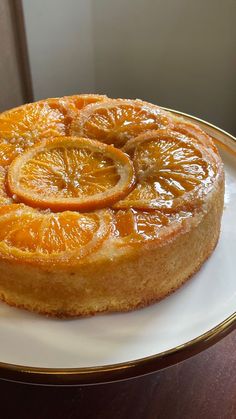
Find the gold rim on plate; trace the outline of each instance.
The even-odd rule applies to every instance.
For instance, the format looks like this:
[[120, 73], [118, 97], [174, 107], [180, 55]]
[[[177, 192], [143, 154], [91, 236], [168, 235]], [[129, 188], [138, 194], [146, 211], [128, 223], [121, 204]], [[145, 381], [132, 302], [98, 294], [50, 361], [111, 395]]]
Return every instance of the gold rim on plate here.
[[[88, 385], [118, 381], [129, 379], [155, 372], [182, 361], [189, 358], [206, 349], [224, 337], [236, 328], [236, 311], [213, 328], [192, 340], [171, 349], [154, 355], [139, 359], [122, 363], [96, 367], [80, 368], [42, 368], [18, 365], [0, 362], [0, 379], [11, 381], [33, 384], [59, 386]], [[210, 135], [220, 142], [223, 146], [227, 147], [236, 154], [236, 140], [232, 135], [221, 129], [203, 120], [181, 112], [166, 108], [162, 108], [177, 115], [181, 115], [203, 127]]]

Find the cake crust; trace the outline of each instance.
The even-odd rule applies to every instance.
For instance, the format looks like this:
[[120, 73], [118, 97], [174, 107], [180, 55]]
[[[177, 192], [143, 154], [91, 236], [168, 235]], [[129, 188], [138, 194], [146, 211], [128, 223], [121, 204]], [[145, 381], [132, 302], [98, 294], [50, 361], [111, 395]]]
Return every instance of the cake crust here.
[[[164, 298], [176, 290], [197, 272], [215, 249], [219, 238], [224, 199], [224, 174], [223, 165], [213, 141], [198, 127], [186, 122], [183, 118], [179, 118], [160, 112], [162, 124], [168, 124], [159, 130], [158, 121], [159, 115], [156, 105], [152, 112], [155, 117], [156, 131], [140, 133], [142, 123], [138, 123], [138, 137], [133, 137], [133, 129], [122, 134], [117, 140], [127, 154], [125, 158], [133, 159], [138, 181], [132, 190], [130, 200], [125, 199], [108, 208], [94, 209], [94, 214], [106, 214], [99, 217], [109, 226], [94, 228], [90, 242], [95, 243], [91, 251], [76, 250], [76, 239], [73, 244], [71, 253], [61, 252], [60, 257], [51, 257], [47, 248], [41, 259], [24, 257], [25, 250], [11, 250], [8, 236], [0, 238], [0, 299], [10, 305], [49, 316], [61, 318], [93, 315], [105, 312], [125, 312], [144, 307]], [[147, 170], [143, 156], [142, 144], [147, 145], [153, 138], [167, 143], [166, 149], [176, 146], [169, 142], [177, 135], [177, 144], [184, 144], [188, 152], [188, 144], [192, 145], [198, 160], [196, 164], [202, 165], [202, 172], [208, 170], [213, 180], [200, 183], [199, 188], [192, 189], [183, 195], [178, 195], [172, 208], [165, 203], [161, 206], [156, 198], [142, 200], [142, 196], [136, 194], [134, 201], [132, 197], [137, 185], [143, 185], [143, 177]], [[82, 99], [76, 96], [63, 98], [50, 99], [45, 108], [57, 109], [56, 118], [57, 128], [63, 136], [75, 126], [77, 131], [89, 115], [104, 108], [113, 109], [113, 101], [104, 97], [82, 95]], [[17, 206], [24, 209], [17, 216], [33, 217], [36, 213], [49, 223], [52, 217], [54, 224], [64, 216], [62, 211], [56, 219], [53, 212], [44, 212], [45, 208], [31, 209], [16, 202], [2, 183], [0, 219], [10, 207]], [[124, 224], [124, 231], [118, 228], [117, 218], [121, 211], [134, 217], [134, 232], [127, 233], [130, 226]], [[157, 220], [144, 235], [142, 221], [138, 230], [137, 214], [143, 214], [145, 221], [146, 214], [155, 215]], [[149, 112], [152, 105], [139, 101], [114, 100], [114, 107], [118, 105], [136, 107], [141, 106], [142, 112]], [[30, 234], [27, 229], [17, 235], [17, 241], [22, 247]], [[4, 112], [0, 118], [0, 141], [1, 139], [1, 122], [4, 129], [5, 119], [9, 112]], [[107, 133], [108, 143], [116, 137], [112, 130], [112, 138]], [[87, 214], [88, 219], [93, 216], [93, 207], [91, 212]], [[7, 177], [8, 166], [2, 168]], [[31, 108], [26, 105], [22, 107], [23, 111]], [[89, 133], [88, 127], [83, 128], [83, 132]], [[63, 103], [63, 116], [59, 115]], [[69, 125], [63, 128], [60, 121]], [[195, 174], [190, 178], [195, 186], [194, 179]], [[202, 163], [202, 154], [206, 160]], [[124, 140], [130, 143], [124, 145]], [[211, 169], [206, 169], [208, 163]], [[133, 153], [133, 146], [137, 147]], [[174, 191], [170, 188], [169, 194]]]
[[9, 261], [1, 261], [0, 268], [0, 279], [1, 299], [11, 305], [51, 316], [61, 317], [87, 316], [103, 312], [129, 311], [147, 306], [168, 296], [182, 285], [198, 271], [211, 254], [217, 244], [220, 232], [220, 224], [224, 198], [224, 177], [222, 172], [217, 186], [214, 190], [203, 213], [197, 213], [170, 240], [156, 244], [149, 244], [138, 249], [128, 248], [123, 250], [121, 254], [108, 257], [98, 254], [96, 258], [92, 257], [84, 261], [76, 267], [60, 269], [45, 269]]

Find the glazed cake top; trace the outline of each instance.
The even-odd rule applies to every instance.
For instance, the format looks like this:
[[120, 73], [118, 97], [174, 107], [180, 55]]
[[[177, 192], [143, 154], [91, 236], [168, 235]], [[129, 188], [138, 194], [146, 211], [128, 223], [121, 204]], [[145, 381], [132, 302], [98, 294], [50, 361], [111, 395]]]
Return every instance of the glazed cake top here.
[[212, 139], [196, 125], [191, 124], [154, 105], [140, 100], [112, 99], [100, 95], [77, 95], [61, 98], [53, 98], [15, 108], [0, 114], [0, 253], [2, 257], [47, 265], [81, 263], [89, 256], [106, 251], [110, 255], [121, 248], [145, 245], [149, 242], [164, 240], [200, 211], [216, 184], [222, 170], [222, 163]]

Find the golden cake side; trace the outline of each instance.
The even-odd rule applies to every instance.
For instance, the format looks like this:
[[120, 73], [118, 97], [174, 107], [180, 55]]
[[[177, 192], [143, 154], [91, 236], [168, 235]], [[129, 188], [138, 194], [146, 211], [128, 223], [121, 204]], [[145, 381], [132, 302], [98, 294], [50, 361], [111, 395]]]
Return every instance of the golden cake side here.
[[[2, 236], [5, 246], [0, 249], [0, 297], [8, 304], [49, 315], [61, 317], [91, 315], [99, 312], [126, 311], [145, 306], [166, 296], [179, 287], [198, 270], [214, 249], [219, 237], [224, 195], [224, 176], [223, 167], [217, 151], [211, 139], [194, 125], [189, 125], [182, 119], [175, 118], [168, 114], [159, 114], [158, 108], [148, 104], [128, 100], [129, 109], [135, 114], [137, 106], [143, 116], [152, 115], [151, 135], [146, 135], [141, 120], [130, 130], [115, 138], [113, 131], [107, 133], [105, 142], [117, 141], [119, 148], [130, 141], [132, 146], [127, 151], [130, 159], [134, 159], [132, 145], [133, 137], [138, 137], [134, 140], [137, 171], [141, 170], [144, 174], [137, 182], [153, 182], [159, 180], [155, 171], [150, 174], [150, 165], [143, 160], [143, 153], [148, 142], [162, 139], [164, 148], [168, 146], [176, 155], [180, 152], [175, 144], [183, 144], [186, 158], [196, 154], [198, 169], [193, 165], [191, 170], [184, 168], [186, 182], [181, 185], [186, 189], [183, 195], [176, 196], [174, 205], [169, 209], [165, 196], [171, 196], [172, 188], [162, 195], [162, 205], [154, 195], [151, 200], [143, 199], [143, 191], [126, 192], [126, 196], [109, 208], [97, 218], [97, 210], [85, 214], [78, 212], [53, 214], [42, 209], [28, 209], [22, 204], [14, 201], [14, 196], [7, 196], [5, 204], [18, 205], [27, 222], [21, 232], [9, 230], [9, 236]], [[99, 105], [89, 104], [77, 112], [75, 108], [88, 98], [82, 100], [72, 101], [67, 116], [64, 108], [66, 101], [60, 101], [60, 107], [50, 99], [53, 111], [58, 110], [54, 116], [57, 129], [62, 129], [61, 123], [70, 124], [59, 134], [63, 137], [67, 131], [79, 130], [77, 134], [81, 135], [80, 127], [84, 117], [79, 115], [81, 111], [90, 116], [102, 109], [109, 120], [111, 110], [117, 103], [102, 97]], [[52, 250], [45, 240], [42, 260], [36, 257], [34, 243], [39, 236], [33, 222], [36, 212], [42, 230], [47, 222], [52, 230], [57, 222], [65, 233], [70, 235], [67, 224], [72, 222], [74, 237], [70, 238], [70, 253], [63, 254], [64, 239], [62, 236], [57, 256], [49, 254]], [[154, 214], [160, 224], [149, 227], [148, 234], [142, 234], [142, 222], [139, 233], [124, 235], [120, 232], [127, 227], [117, 228], [117, 214], [123, 211], [126, 215], [134, 207], [134, 211], [144, 214], [144, 224], [146, 214]], [[92, 235], [81, 241], [80, 248], [76, 249], [76, 236], [81, 220], [90, 226]], [[30, 243], [30, 255], [25, 257], [24, 237], [27, 242], [29, 234], [34, 236]], [[21, 253], [9, 250], [7, 240], [21, 246]], [[0, 224], [4, 227], [4, 217], [8, 218], [6, 205], [0, 212]], [[191, 171], [200, 170], [201, 183], [195, 183]], [[188, 137], [196, 150], [188, 154]], [[161, 169], [167, 173], [170, 168], [163, 160]], [[13, 217], [16, 226], [18, 216], [22, 217], [20, 211]], [[126, 106], [127, 101], [118, 101], [118, 106]], [[19, 142], [24, 149], [24, 138], [19, 138]], [[177, 171], [174, 180], [182, 179]], [[174, 130], [178, 131], [176, 143], [174, 134]], [[9, 229], [12, 225], [10, 220], [6, 221]], [[89, 135], [89, 125], [84, 133]], [[1, 115], [0, 117], [0, 137], [1, 135]], [[103, 222], [109, 227], [104, 229]], [[4, 133], [5, 120], [2, 125]], [[31, 134], [27, 131], [28, 139]], [[8, 171], [7, 164], [4, 170]]]
[[108, 252], [104, 251], [76, 266], [63, 269], [43, 269], [36, 266], [20, 264], [16, 262], [1, 261], [0, 268], [0, 280], [1, 298], [9, 304], [46, 314], [62, 317], [68, 316], [89, 315], [105, 311], [128, 311], [138, 307], [142, 307], [165, 297], [178, 288], [199, 269], [215, 248], [219, 237], [221, 216], [223, 207], [224, 183], [222, 175], [218, 185], [212, 194], [205, 210], [195, 215], [169, 239], [161, 243], [144, 246], [137, 249], [123, 248], [120, 254], [111, 254], [107, 256]]

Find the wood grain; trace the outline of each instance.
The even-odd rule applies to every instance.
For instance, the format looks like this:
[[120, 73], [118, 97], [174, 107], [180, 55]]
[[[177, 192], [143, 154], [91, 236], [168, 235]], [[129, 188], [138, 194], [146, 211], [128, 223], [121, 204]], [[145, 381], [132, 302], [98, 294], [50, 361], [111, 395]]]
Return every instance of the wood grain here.
[[236, 332], [234, 332], [206, 351], [186, 361], [158, 373], [136, 379], [118, 383], [86, 387], [71, 387], [67, 388], [43, 387], [12, 383], [0, 380], [0, 390], [1, 412], [5, 414], [2, 418], [47, 419], [72, 419], [77, 418], [84, 419], [173, 419], [236, 419], [236, 357], [235, 353], [236, 337]]

